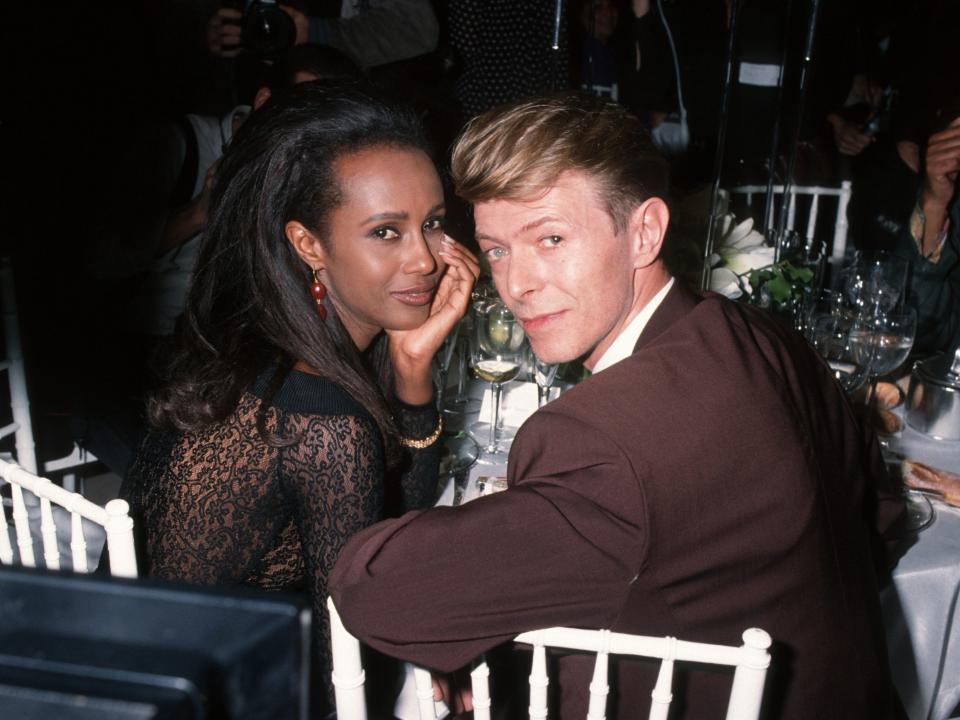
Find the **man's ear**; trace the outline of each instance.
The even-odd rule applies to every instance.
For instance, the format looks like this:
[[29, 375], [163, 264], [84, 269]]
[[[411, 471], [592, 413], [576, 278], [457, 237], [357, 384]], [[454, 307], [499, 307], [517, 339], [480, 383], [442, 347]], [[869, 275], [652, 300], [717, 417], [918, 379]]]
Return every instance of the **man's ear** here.
[[321, 242], [311, 231], [298, 221], [291, 220], [285, 226], [285, 235], [303, 261], [313, 269], [322, 269], [325, 265], [325, 254]]
[[264, 105], [271, 96], [271, 91], [269, 87], [265, 86], [260, 86], [256, 92], [252, 104], [252, 109], [255, 111]]
[[652, 197], [642, 203], [631, 213], [627, 229], [631, 240], [634, 259], [634, 267], [645, 267], [658, 260], [669, 221], [669, 211], [666, 204], [661, 198]]

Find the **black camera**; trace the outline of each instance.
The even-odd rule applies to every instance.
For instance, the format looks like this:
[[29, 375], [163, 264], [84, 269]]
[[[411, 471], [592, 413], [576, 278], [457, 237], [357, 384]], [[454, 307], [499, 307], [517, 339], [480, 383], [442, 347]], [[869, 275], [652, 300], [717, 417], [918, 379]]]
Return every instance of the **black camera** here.
[[272, 60], [294, 46], [296, 35], [296, 29], [292, 18], [278, 6], [275, 0], [254, 0], [245, 9], [242, 24], [242, 42], [248, 52], [259, 58]]

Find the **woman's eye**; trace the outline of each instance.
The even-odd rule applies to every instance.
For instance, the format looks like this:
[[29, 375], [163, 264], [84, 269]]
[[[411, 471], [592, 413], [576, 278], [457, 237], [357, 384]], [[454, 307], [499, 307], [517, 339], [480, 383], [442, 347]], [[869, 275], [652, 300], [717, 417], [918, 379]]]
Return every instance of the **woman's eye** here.
[[484, 251], [484, 253], [488, 259], [492, 261], [502, 258], [506, 256], [506, 250], [501, 247], [494, 247]]
[[429, 218], [423, 225], [422, 229], [425, 236], [432, 237], [438, 234], [442, 234], [444, 229], [444, 219], [439, 217]]
[[371, 235], [372, 235], [382, 240], [392, 240], [400, 238], [400, 233], [394, 228], [390, 226], [381, 226], [371, 230]]

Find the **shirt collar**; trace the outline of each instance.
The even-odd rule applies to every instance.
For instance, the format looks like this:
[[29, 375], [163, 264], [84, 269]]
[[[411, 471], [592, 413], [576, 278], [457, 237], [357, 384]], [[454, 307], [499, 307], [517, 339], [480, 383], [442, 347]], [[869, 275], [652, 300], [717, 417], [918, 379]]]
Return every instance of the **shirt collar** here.
[[593, 369], [593, 375], [630, 356], [641, 334], [651, 317], [674, 284], [674, 278], [671, 277], [661, 290], [654, 296], [628, 324], [598, 361]]

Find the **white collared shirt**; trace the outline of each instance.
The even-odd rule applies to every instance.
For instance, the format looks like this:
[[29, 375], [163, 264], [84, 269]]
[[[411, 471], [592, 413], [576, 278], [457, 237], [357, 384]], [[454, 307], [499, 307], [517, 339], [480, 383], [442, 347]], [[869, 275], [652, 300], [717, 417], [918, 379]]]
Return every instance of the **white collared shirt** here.
[[597, 362], [592, 371], [595, 374], [630, 356], [633, 352], [636, 344], [647, 323], [673, 285], [675, 279], [671, 277], [661, 290], [649, 301], [618, 336]]

